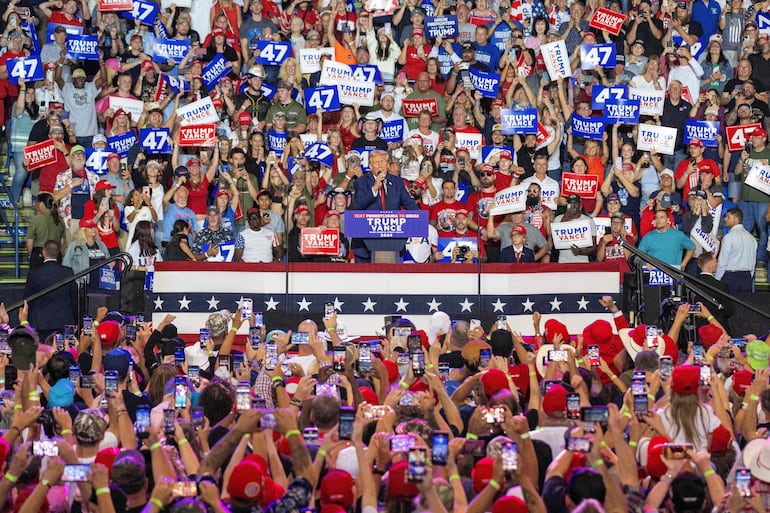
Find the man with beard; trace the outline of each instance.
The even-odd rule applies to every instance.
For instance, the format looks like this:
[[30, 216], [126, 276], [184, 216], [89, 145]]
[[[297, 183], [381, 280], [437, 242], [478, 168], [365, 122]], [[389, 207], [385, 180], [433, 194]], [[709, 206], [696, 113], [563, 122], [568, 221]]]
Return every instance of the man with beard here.
[[767, 103], [759, 99], [756, 95], [757, 89], [752, 80], [746, 80], [743, 84], [741, 88], [737, 89], [737, 95], [727, 104], [726, 109], [728, 112], [725, 117], [725, 121], [727, 125], [735, 124], [738, 114], [738, 109], [743, 105], [747, 105], [751, 110], [752, 114], [758, 111], [762, 116], [766, 117], [770, 116], [770, 110]]
[[[437, 106], [437, 115], [432, 116], [431, 130], [440, 131], [447, 120], [446, 113], [446, 104], [442, 95], [431, 89], [431, 79], [427, 72], [420, 72], [417, 78], [414, 91], [407, 96], [405, 100], [419, 100], [434, 99]], [[406, 116], [406, 112], [403, 111], [410, 129], [417, 129], [418, 121], [417, 116], [410, 117]]]
[[522, 185], [536, 184], [539, 186], [541, 194], [541, 201], [547, 206], [552, 209], [556, 209], [555, 199], [559, 197], [560, 187], [559, 183], [547, 175], [548, 169], [548, 154], [543, 151], [539, 151], [534, 157], [534, 175], [522, 181]]
[[267, 223], [267, 218], [262, 215], [258, 208], [252, 208], [247, 211], [247, 218], [248, 226], [236, 237], [234, 259], [235, 262], [263, 262], [280, 261], [283, 255], [283, 251], [279, 244], [273, 232], [270, 229], [262, 227]]
[[495, 184], [495, 169], [490, 165], [484, 164], [479, 173], [480, 187], [468, 197], [466, 204], [472, 212], [474, 211], [478, 214], [478, 219], [470, 218], [469, 223], [470, 229], [478, 230], [481, 225], [481, 233], [487, 257], [487, 262], [497, 262], [499, 251], [499, 242], [487, 240], [485, 229], [489, 215], [489, 210], [494, 202], [494, 197], [497, 191]]
[[[754, 83], [756, 91], [756, 95], [765, 102], [768, 97], [764, 83], [757, 77], [753, 76], [753, 67], [749, 58], [744, 58], [739, 60], [735, 69], [736, 73], [735, 77], [728, 80], [725, 85], [721, 97], [721, 104], [725, 106], [729, 104], [738, 94], [744, 83], [750, 80]], [[769, 80], [766, 77], [765, 81]]]
[[232, 117], [235, 117], [242, 112], [248, 112], [252, 118], [258, 120], [257, 128], [263, 131], [268, 111], [270, 108], [270, 100], [262, 94], [262, 84], [265, 77], [265, 72], [261, 66], [252, 66], [244, 76], [247, 81], [248, 87], [236, 96], [235, 104], [237, 111]]
[[312, 257], [301, 254], [301, 230], [310, 226], [310, 222], [311, 214], [309, 209], [306, 205], [300, 204], [294, 210], [292, 226], [287, 235], [287, 244], [288, 260], [291, 262], [303, 262], [312, 261]]
[[559, 263], [585, 263], [589, 262], [589, 256], [595, 255], [597, 247], [596, 244], [596, 227], [592, 218], [583, 213], [582, 202], [581, 198], [575, 194], [571, 194], [567, 199], [567, 209], [565, 213], [556, 217], [551, 225], [552, 229], [555, 223], [574, 221], [579, 219], [588, 221], [590, 226], [590, 234], [592, 238], [592, 246], [580, 248], [573, 244], [569, 250], [560, 250], [558, 260]]
[[208, 207], [207, 212], [207, 216], [208, 226], [196, 233], [192, 248], [193, 253], [197, 261], [223, 261], [223, 257], [220, 254], [220, 249], [219, 244], [225, 242], [233, 240], [233, 235], [230, 229], [223, 228], [221, 224], [221, 215], [217, 207], [213, 205]]
[[[523, 181], [531, 177], [535, 174], [534, 167], [534, 163], [535, 157], [539, 151], [537, 147], [537, 138], [536, 134], [525, 134], [523, 144], [520, 135], [514, 136], [514, 146], [517, 169], [513, 172]], [[547, 165], [547, 156], [546, 158], [546, 167]]]
[[[550, 235], [550, 224], [553, 220], [554, 214], [553, 210], [542, 203], [542, 194], [539, 184], [535, 183], [531, 183], [527, 185], [526, 209], [524, 212], [524, 222], [533, 226], [539, 230], [544, 237], [548, 238]], [[530, 236], [527, 240], [531, 240]]]

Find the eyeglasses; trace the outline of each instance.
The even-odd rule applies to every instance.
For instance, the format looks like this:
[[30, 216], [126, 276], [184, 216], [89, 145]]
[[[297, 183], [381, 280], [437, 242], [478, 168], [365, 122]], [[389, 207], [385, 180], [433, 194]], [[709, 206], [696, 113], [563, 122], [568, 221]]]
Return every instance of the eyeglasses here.
[[496, 174], [493, 172], [482, 172], [481, 171], [480, 176], [493, 176]]

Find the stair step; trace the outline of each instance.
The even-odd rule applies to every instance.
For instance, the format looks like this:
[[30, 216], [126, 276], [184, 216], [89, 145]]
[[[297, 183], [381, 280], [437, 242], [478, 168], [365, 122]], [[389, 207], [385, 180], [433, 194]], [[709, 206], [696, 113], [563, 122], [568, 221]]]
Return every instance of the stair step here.
[[17, 284], [22, 284], [26, 283], [26, 277], [21, 277], [23, 278], [0, 278], [0, 288], [4, 285]]
[[[0, 269], [7, 269], [14, 270], [15, 268], [15, 264], [13, 263], [8, 263], [0, 262]], [[20, 261], [20, 269], [25, 269], [25, 270], [29, 268], [29, 266], [28, 262], [26, 262], [22, 261], [21, 263]]]

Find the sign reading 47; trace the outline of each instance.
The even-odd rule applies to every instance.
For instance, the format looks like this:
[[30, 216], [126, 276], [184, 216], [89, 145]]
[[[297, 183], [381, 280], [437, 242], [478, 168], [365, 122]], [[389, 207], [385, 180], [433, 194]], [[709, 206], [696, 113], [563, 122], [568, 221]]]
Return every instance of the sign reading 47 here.
[[9, 59], [6, 64], [10, 83], [15, 85], [21, 82], [32, 82], [44, 79], [44, 72], [40, 56], [30, 56], [25, 58]]
[[172, 152], [169, 129], [165, 128], [144, 128], [140, 130], [140, 145], [149, 154], [168, 154]]

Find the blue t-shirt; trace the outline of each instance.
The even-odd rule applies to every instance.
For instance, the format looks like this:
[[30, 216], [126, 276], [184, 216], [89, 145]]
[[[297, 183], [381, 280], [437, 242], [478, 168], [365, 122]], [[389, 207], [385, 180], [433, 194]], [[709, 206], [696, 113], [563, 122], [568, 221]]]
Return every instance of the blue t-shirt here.
[[500, 52], [496, 46], [492, 44], [480, 45], [474, 42], [474, 46], [476, 47], [475, 57], [476, 61], [487, 65], [492, 72], [497, 69], [500, 57]]
[[677, 267], [681, 265], [683, 253], [693, 248], [694, 242], [682, 232], [675, 229], [669, 228], [665, 232], [653, 231], [649, 232], [642, 240], [639, 246], [639, 249], [668, 264]]
[[196, 217], [194, 212], [188, 207], [181, 209], [174, 204], [170, 204], [168, 210], [164, 213], [162, 241], [166, 242], [170, 241], [170, 235], [174, 224], [177, 220], [182, 219], [188, 222], [192, 228], [193, 233], [199, 230]]

